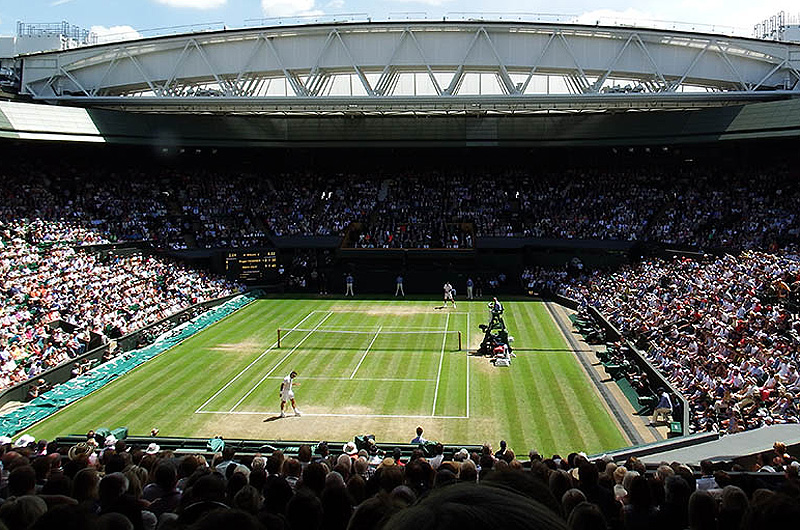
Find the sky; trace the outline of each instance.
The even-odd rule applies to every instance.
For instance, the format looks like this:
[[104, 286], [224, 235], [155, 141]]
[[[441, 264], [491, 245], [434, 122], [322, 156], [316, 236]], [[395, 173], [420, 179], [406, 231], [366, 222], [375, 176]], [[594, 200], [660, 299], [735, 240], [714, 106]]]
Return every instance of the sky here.
[[0, 36], [15, 35], [17, 21], [39, 23], [64, 21], [96, 32], [102, 41], [178, 32], [164, 29], [179, 26], [221, 27], [222, 23], [229, 28], [274, 24], [279, 21], [272, 17], [303, 17], [307, 21], [324, 21], [335, 15], [358, 14], [350, 19], [365, 20], [368, 15], [374, 20], [423, 19], [457, 19], [474, 18], [478, 13], [484, 18], [491, 18], [554, 21], [540, 14], [556, 14], [585, 23], [649, 25], [655, 27], [671, 27], [749, 36], [755, 24], [782, 11], [796, 22], [800, 17], [800, 4], [795, 0], [705, 0], [701, 2], [694, 0], [606, 0], [599, 2], [584, 0], [562, 0], [557, 4], [533, 0], [494, 0], [490, 3], [485, 0], [0, 0]]

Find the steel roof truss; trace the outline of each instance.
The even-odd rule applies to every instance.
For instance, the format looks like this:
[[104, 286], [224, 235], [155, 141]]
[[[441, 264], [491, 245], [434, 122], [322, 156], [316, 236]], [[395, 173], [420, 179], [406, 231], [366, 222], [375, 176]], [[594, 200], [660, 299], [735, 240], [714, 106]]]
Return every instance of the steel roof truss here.
[[772, 76], [776, 72], [787, 64], [786, 59], [782, 62], [777, 64], [764, 76], [762, 78], [758, 83], [751, 88], [752, 91], [758, 90], [764, 82]]
[[602, 86], [612, 73], [616, 65], [632, 41], [634, 34], [631, 34], [610, 63], [606, 70], [595, 82], [591, 88], [591, 92], [599, 92]]
[[178, 58], [173, 67], [173, 69], [169, 77], [165, 83], [163, 89], [165, 94], [173, 94], [172, 86], [176, 83], [176, 80], [179, 70], [188, 54], [189, 49], [191, 45], [192, 40], [188, 40], [185, 44]]
[[196, 39], [191, 39], [190, 41], [198, 52], [209, 70], [209, 72], [213, 77], [218, 85], [224, 92], [225, 96], [231, 96], [231, 88], [229, 83], [218, 75], [216, 69], [211, 64], [206, 52]]
[[374, 91], [376, 95], [386, 95], [390, 92], [387, 92], [388, 85], [395, 71], [393, 65], [394, 60], [396, 56], [407, 36], [410, 32], [406, 26], [401, 33], [399, 41], [395, 46], [378, 79], [376, 82]]
[[126, 57], [131, 60], [131, 61], [139, 72], [145, 82], [153, 93], [164, 97], [163, 91], [159, 86], [158, 88], [146, 73], [145, 73], [140, 61], [125, 48], [123, 50]]
[[726, 52], [727, 48], [731, 46], [729, 45], [723, 48], [715, 38], [714, 43], [717, 49], [717, 53], [721, 56], [733, 74], [738, 78], [740, 87], [744, 91], [748, 91], [751, 89], [747, 85], [740, 73], [733, 64], [728, 56]]
[[586, 75], [583, 69], [577, 60], [572, 48], [569, 44], [568, 40], [566, 39], [561, 31], [557, 31], [557, 35], [561, 40], [564, 44], [567, 51], [574, 64], [578, 70], [578, 76], [581, 82], [579, 83], [576, 82], [576, 86], [588, 87], [589, 83]]
[[334, 41], [337, 30], [333, 29], [329, 33], [319, 53], [306, 81], [305, 86], [309, 94], [316, 96], [321, 95], [325, 82], [326, 73], [322, 72], [320, 64], [325, 53], [332, 42]]
[[555, 32], [552, 32], [546, 44], [543, 48], [538, 58], [534, 63], [520, 91], [521, 95], [525, 93], [538, 67], [555, 38]]
[[410, 36], [412, 41], [417, 49], [423, 62], [425, 66], [429, 77], [436, 91], [437, 95], [442, 95], [443, 91], [430, 66], [429, 62], [426, 57], [420, 44], [413, 31], [409, 31]]
[[[250, 94], [250, 89], [242, 89], [242, 82], [245, 75], [249, 70], [254, 61], [258, 57], [262, 47], [265, 45], [266, 37], [262, 32], [256, 39], [250, 55], [245, 63], [243, 68], [238, 74], [234, 82], [235, 88], [237, 95], [245, 96]], [[252, 78], [248, 86], [252, 88]]]
[[514, 94], [518, 93], [515, 84], [511, 78], [504, 62], [501, 58], [493, 42], [484, 27], [481, 27], [479, 32], [482, 33], [488, 43], [491, 50], [499, 67], [499, 71], [497, 74], [498, 80], [501, 81], [500, 86], [503, 87], [506, 94]]
[[355, 72], [362, 84], [365, 90], [369, 96], [374, 96], [375, 93], [368, 80], [361, 69], [356, 63], [349, 49], [343, 39], [340, 33], [337, 30], [336, 37], [338, 41], [342, 46]]
[[667, 89], [668, 83], [663, 75], [662, 76], [661, 70], [653, 58], [645, 44], [638, 33], [633, 33], [634, 41], [638, 44], [653, 67], [655, 75], [657, 76], [661, 83], [659, 87], [659, 91]]
[[83, 86], [72, 74], [61, 66], [59, 66], [59, 71], [71, 81], [75, 84], [76, 87], [87, 96], [91, 96], [90, 95], [89, 91], [85, 88]]
[[710, 41], [701, 49], [700, 49], [686, 69], [683, 73], [681, 77], [670, 86], [669, 91], [674, 93], [680, 87], [691, 72], [694, 67], [700, 59], [711, 46], [711, 41]]
[[472, 49], [477, 42], [480, 35], [480, 27], [473, 35], [472, 39], [464, 54], [463, 58], [457, 68], [447, 88], [444, 89], [443, 94], [451, 96], [456, 94], [458, 89], [463, 81], [464, 65]]
[[265, 39], [266, 46], [272, 53], [277, 63], [284, 75], [287, 81], [294, 91], [296, 96], [308, 96], [309, 94], [308, 90], [304, 84], [295, 73], [288, 70], [285, 66], [274, 44], [271, 39]]

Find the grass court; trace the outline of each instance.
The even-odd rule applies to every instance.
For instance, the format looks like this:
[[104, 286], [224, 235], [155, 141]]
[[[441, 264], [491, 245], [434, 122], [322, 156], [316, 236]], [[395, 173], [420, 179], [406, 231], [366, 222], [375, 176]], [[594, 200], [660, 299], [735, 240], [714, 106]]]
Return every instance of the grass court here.
[[[506, 441], [521, 456], [534, 447], [544, 454], [584, 451], [594, 453], [623, 447], [628, 444], [544, 303], [533, 301], [505, 302], [505, 321], [515, 340], [516, 356], [510, 368], [494, 368], [486, 358], [471, 355], [483, 338], [478, 326], [490, 319], [485, 301], [459, 302], [457, 308], [437, 308], [442, 302], [411, 300], [342, 300], [266, 299], [257, 301], [28, 430], [36, 437], [50, 439], [59, 435], [83, 433], [93, 428], [127, 426], [133, 435], [146, 435], [156, 426], [162, 436], [209, 437], [220, 434], [227, 438], [346, 441], [358, 434], [373, 433], [380, 442], [409, 442], [417, 425], [424, 426], [426, 438], [456, 444]], [[293, 416], [287, 404], [288, 417], [278, 418], [280, 381], [293, 369], [299, 373], [294, 391], [302, 417]], [[277, 343], [277, 329], [282, 329], [280, 348]], [[462, 350], [458, 349], [458, 331], [462, 338]]]

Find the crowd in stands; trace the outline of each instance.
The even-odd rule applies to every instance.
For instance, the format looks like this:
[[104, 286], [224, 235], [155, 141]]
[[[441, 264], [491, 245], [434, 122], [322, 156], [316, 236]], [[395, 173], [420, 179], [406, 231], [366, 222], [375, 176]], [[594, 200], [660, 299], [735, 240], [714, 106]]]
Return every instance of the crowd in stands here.
[[67, 222], [90, 229], [111, 241], [148, 239], [170, 248], [248, 247], [269, 244], [273, 236], [344, 236], [353, 226], [352, 245], [361, 248], [473, 248], [477, 237], [527, 237], [551, 239], [583, 239], [655, 241], [698, 247], [765, 248], [800, 238], [800, 192], [789, 169], [695, 167], [620, 169], [509, 170], [395, 171], [364, 173], [281, 173], [175, 169], [56, 170], [44, 163], [5, 167], [0, 220], [25, 218]]
[[616, 464], [609, 456], [591, 461], [582, 452], [546, 458], [531, 450], [524, 464], [503, 441], [495, 452], [489, 444], [473, 452], [463, 449], [445, 452], [440, 443], [428, 454], [422, 444], [409, 455], [398, 448], [386, 455], [372, 443], [359, 450], [353, 441], [337, 449], [324, 442], [301, 445], [295, 455], [279, 451], [241, 455], [218, 438], [216, 454], [180, 454], [161, 449], [156, 438], [147, 447], [131, 445], [110, 435], [104, 439], [92, 430], [84, 441], [68, 447], [24, 435], [13, 443], [6, 438], [0, 450], [2, 465], [0, 523], [10, 530], [120, 529], [151, 530], [233, 528], [244, 530], [407, 530], [450, 528], [663, 530], [772, 529], [795, 528], [800, 512], [800, 464], [779, 442], [749, 470], [736, 465], [722, 468], [704, 460], [698, 470], [675, 461], [648, 468], [634, 456]]
[[0, 389], [22, 382], [84, 353], [92, 334], [107, 338], [115, 338], [137, 330], [199, 302], [230, 294], [236, 291], [236, 286], [170, 261], [139, 253], [117, 253], [83, 250], [80, 246], [104, 241], [87, 229], [67, 222], [54, 223], [17, 221], [0, 224]]
[[560, 294], [597, 308], [624, 336], [641, 347], [650, 361], [689, 400], [691, 427], [697, 431], [735, 432], [778, 423], [800, 423], [800, 320], [796, 311], [790, 311], [800, 300], [800, 257], [792, 251], [776, 253], [746, 251], [736, 255], [731, 254], [699, 260], [677, 257], [671, 260], [654, 259], [623, 267], [612, 274], [598, 271], [565, 279], [544, 277], [542, 281], [561, 282]]

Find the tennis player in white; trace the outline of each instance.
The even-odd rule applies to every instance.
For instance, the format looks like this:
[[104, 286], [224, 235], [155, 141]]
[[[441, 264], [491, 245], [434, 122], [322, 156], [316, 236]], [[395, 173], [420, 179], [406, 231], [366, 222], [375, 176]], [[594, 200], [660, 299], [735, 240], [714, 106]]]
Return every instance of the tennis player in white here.
[[454, 290], [452, 286], [449, 282], [446, 282], [443, 287], [444, 291], [444, 306], [446, 307], [448, 300], [453, 304], [453, 308], [457, 307], [454, 300]]
[[284, 408], [287, 401], [290, 401], [296, 417], [301, 415], [300, 411], [297, 409], [292, 388], [293, 386], [297, 386], [300, 384], [293, 381], [297, 375], [297, 371], [293, 371], [283, 379], [280, 389], [281, 407], [280, 418], [286, 417], [285, 416]]

